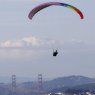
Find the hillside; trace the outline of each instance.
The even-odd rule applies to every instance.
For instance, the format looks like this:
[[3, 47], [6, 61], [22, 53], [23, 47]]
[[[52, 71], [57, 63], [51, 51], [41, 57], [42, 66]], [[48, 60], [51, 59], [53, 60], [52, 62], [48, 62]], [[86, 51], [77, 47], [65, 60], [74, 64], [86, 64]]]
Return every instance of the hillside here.
[[50, 81], [44, 82], [44, 85], [48, 91], [49, 90], [63, 87], [72, 87], [85, 84], [91, 83], [95, 83], [95, 79], [94, 78], [90, 78], [82, 76], [69, 76], [65, 77], [62, 77], [54, 79]]

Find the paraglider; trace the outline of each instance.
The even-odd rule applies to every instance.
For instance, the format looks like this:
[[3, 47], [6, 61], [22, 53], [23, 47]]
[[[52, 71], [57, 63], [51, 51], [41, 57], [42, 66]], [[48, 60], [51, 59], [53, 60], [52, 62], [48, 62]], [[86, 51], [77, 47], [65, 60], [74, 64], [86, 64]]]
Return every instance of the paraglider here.
[[[28, 17], [28, 18], [32, 20], [32, 19], [36, 13], [37, 13], [41, 10], [50, 6], [54, 6], [52, 5], [57, 6], [61, 6], [66, 7], [72, 10], [77, 13], [80, 17], [80, 19], [83, 19], [84, 17], [82, 12], [77, 8], [71, 5], [65, 3], [55, 2], [45, 2], [47, 3], [43, 3], [35, 7], [29, 12]], [[58, 55], [58, 51], [56, 50], [54, 51], [53, 52], [53, 56], [57, 56]]]
[[35, 14], [41, 10], [47, 7], [55, 5], [58, 6], [63, 6], [73, 10], [74, 11], [79, 15], [82, 20], [84, 17], [82, 12], [77, 8], [71, 5], [65, 3], [55, 2], [47, 2], [42, 4], [41, 4], [37, 6], [30, 11], [29, 16], [28, 14], [29, 19], [32, 19]]
[[57, 56], [58, 52], [57, 50], [54, 51], [53, 49], [53, 56]]

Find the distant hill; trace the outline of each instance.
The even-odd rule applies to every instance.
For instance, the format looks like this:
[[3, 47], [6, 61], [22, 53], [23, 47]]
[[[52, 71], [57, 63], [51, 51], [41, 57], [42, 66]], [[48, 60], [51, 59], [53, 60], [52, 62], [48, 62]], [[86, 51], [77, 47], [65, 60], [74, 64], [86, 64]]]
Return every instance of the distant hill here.
[[56, 89], [57, 88], [68, 87], [72, 87], [85, 84], [91, 83], [95, 83], [95, 79], [93, 78], [86, 77], [82, 76], [69, 76], [65, 77], [62, 77], [54, 79], [50, 81], [45, 82], [44, 85], [48, 90]]

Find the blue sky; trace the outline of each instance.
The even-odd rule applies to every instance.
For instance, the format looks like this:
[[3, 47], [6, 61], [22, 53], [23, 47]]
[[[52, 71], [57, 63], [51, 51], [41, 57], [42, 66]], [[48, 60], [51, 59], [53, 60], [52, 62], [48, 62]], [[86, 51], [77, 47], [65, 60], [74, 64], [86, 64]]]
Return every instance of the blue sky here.
[[[1, 0], [0, 3], [0, 13], [1, 11], [0, 18], [0, 75], [3, 76], [12, 76], [10, 75], [15, 74], [18, 76], [31, 77], [35, 77], [38, 73], [42, 73], [45, 77], [55, 77], [73, 75], [83, 75], [91, 77], [95, 77], [95, 46], [95, 24], [94, 17], [95, 19], [95, 14], [93, 11], [94, 8], [95, 0], [64, 0], [6, 0]], [[79, 16], [74, 12], [66, 8], [55, 6], [47, 8], [41, 11], [31, 20], [28, 19], [28, 14], [32, 8], [42, 3], [49, 1], [57, 1], [67, 3], [77, 7], [78, 8], [84, 13], [84, 20], [81, 20]], [[54, 58], [52, 55], [52, 48], [57, 48], [59, 52], [58, 56]]]

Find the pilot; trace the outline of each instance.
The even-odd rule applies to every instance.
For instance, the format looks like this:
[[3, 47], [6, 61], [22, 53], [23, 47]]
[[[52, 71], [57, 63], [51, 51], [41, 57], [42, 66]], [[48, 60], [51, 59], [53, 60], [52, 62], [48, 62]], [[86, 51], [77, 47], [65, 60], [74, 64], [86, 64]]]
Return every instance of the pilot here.
[[57, 56], [58, 52], [57, 50], [55, 51], [53, 51], [53, 56]]

